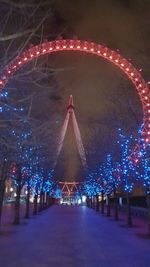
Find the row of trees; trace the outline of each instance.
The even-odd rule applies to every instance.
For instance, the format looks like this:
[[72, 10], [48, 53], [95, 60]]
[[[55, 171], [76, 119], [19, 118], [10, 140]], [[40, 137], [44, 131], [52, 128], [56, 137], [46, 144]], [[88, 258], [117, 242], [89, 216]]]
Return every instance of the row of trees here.
[[6, 90], [0, 94], [1, 100], [1, 112], [0, 117], [1, 123], [0, 146], [0, 220], [1, 222], [3, 203], [6, 187], [6, 181], [10, 178], [15, 189], [16, 193], [14, 209], [14, 223], [19, 225], [20, 221], [20, 198], [23, 187], [26, 188], [26, 208], [25, 217], [29, 219], [30, 209], [30, 197], [33, 196], [34, 198], [34, 208], [33, 213], [37, 215], [38, 209], [37, 201], [39, 197], [39, 211], [41, 211], [44, 207], [48, 205], [50, 198], [54, 193], [55, 188], [55, 184], [53, 180], [53, 171], [50, 167], [48, 154], [49, 152], [49, 148], [46, 143], [46, 140], [42, 139], [40, 135], [37, 131], [38, 125], [32, 120], [27, 116], [27, 111], [20, 105], [16, 104], [16, 106], [12, 104], [9, 98], [9, 94]]
[[[42, 202], [45, 194], [52, 194], [53, 191], [52, 186], [55, 191], [55, 183], [53, 182], [52, 175], [53, 172], [51, 168], [53, 161], [53, 157], [55, 149], [55, 141], [53, 137], [56, 133], [57, 123], [58, 117], [54, 109], [54, 105], [60, 100], [58, 88], [55, 79], [55, 73], [57, 70], [52, 69], [50, 65], [48, 56], [35, 60], [18, 71], [10, 80], [6, 86], [4, 91], [0, 93], [0, 180], [0, 219], [2, 212], [2, 205], [4, 197], [7, 178], [11, 178], [15, 185], [16, 191], [15, 215], [14, 222], [19, 223], [20, 192], [25, 185], [28, 191], [27, 198], [26, 217], [29, 217], [29, 195], [33, 194], [35, 198], [34, 214], [37, 212], [37, 194], [40, 195], [40, 207], [42, 207]], [[4, 67], [23, 51], [33, 45], [41, 43], [44, 39], [54, 39], [62, 32], [66, 33], [66, 21], [62, 25], [58, 22], [63, 20], [62, 15], [57, 11], [53, 1], [44, 1], [39, 0], [35, 1], [26, 1], [2, 0], [0, 4], [0, 70], [1, 73]]]
[[0, 191], [0, 219], [2, 215], [2, 210], [5, 191], [6, 185], [6, 180], [10, 179], [14, 186], [16, 193], [14, 209], [14, 223], [19, 225], [20, 221], [20, 201], [21, 191], [25, 186], [26, 190], [26, 210], [25, 217], [29, 219], [30, 209], [30, 197], [33, 196], [34, 198], [34, 209], [33, 213], [37, 215], [37, 211], [38, 206], [37, 204], [38, 198], [40, 199], [39, 204], [39, 211], [41, 211], [44, 207], [48, 205], [49, 200], [52, 196], [54, 191], [55, 184], [53, 180], [53, 171], [47, 167], [46, 154], [46, 149], [44, 148], [44, 144], [35, 143], [35, 138], [32, 138], [32, 134], [31, 131], [28, 131], [25, 125], [26, 131], [21, 131], [15, 130], [11, 130], [10, 136], [9, 136], [11, 144], [10, 145], [10, 150], [5, 144], [5, 151], [3, 150], [1, 161]]
[[[54, 78], [55, 74], [49, 66], [48, 61], [48, 56], [34, 61], [17, 72], [10, 80], [6, 86], [4, 91], [0, 93], [0, 149], [0, 219], [1, 217], [6, 185], [6, 180], [11, 178], [16, 190], [14, 221], [17, 225], [20, 221], [20, 195], [23, 187], [27, 187], [26, 206], [26, 212], [25, 216], [29, 218], [29, 199], [32, 194], [34, 197], [34, 214], [44, 206], [44, 202], [52, 195], [56, 187], [52, 177], [54, 172], [51, 168], [53, 159], [52, 159], [54, 143], [53, 134], [55, 134], [56, 118], [55, 114], [50, 118], [51, 111], [53, 108], [53, 102], [56, 103], [58, 92], [56, 83]], [[55, 38], [64, 26], [64, 25], [57, 28], [54, 26], [61, 17], [56, 11], [52, 1], [44, 1], [39, 0], [31, 4], [29, 0], [25, 2], [21, 0], [18, 2], [12, 0], [4, 1], [0, 2], [0, 36], [0, 72], [2, 72], [4, 67], [24, 50], [28, 48], [32, 44], [36, 44], [47, 38]], [[36, 201], [40, 198], [39, 209]], [[47, 25], [51, 25], [50, 35]], [[45, 103], [41, 106], [41, 99]]]
[[[99, 211], [99, 205], [98, 196], [101, 194], [102, 199], [101, 204], [102, 214], [104, 211], [104, 195], [107, 200], [107, 215], [110, 216], [110, 200], [113, 196], [114, 200], [115, 214], [115, 219], [118, 220], [118, 195], [122, 196], [126, 195], [127, 203], [127, 222], [129, 226], [132, 226], [132, 221], [130, 199], [133, 191], [137, 184], [144, 188], [145, 193], [147, 201], [148, 213], [148, 217], [149, 237], [150, 235], [150, 146], [148, 145], [146, 146], [143, 138], [142, 137], [142, 126], [138, 133], [138, 138], [134, 138], [132, 135], [127, 138], [121, 129], [118, 129], [118, 140], [116, 145], [119, 146], [119, 155], [108, 154], [105, 161], [99, 166], [98, 166], [93, 170], [89, 172], [86, 178], [84, 185], [84, 189], [89, 199], [88, 202], [90, 206], [93, 203], [89, 203], [94, 197], [96, 200], [96, 206]], [[136, 146], [137, 142], [140, 143], [138, 147]]]

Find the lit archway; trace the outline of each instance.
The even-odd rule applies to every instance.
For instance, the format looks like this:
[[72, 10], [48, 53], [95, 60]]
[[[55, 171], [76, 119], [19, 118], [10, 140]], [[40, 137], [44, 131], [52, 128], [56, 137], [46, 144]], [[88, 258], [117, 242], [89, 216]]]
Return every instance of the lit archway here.
[[140, 98], [142, 104], [143, 110], [143, 125], [144, 123], [143, 132], [143, 137], [146, 143], [150, 143], [150, 100], [149, 89], [148, 85], [142, 77], [140, 72], [126, 59], [119, 54], [118, 52], [114, 51], [103, 45], [92, 42], [77, 40], [66, 40], [60, 39], [62, 40], [47, 41], [39, 45], [34, 46], [30, 48], [17, 57], [6, 66], [3, 71], [0, 80], [0, 90], [3, 90], [9, 79], [19, 69], [25, 64], [34, 59], [42, 55], [49, 54], [59, 51], [65, 51], [69, 50], [76, 51], [80, 51], [96, 55], [97, 56], [102, 57], [108, 60], [121, 69], [128, 77], [134, 85]]

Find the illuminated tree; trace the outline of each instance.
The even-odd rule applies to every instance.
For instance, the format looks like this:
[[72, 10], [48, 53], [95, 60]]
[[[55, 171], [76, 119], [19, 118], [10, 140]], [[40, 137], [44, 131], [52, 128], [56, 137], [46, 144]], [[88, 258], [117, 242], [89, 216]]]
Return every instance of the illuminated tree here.
[[118, 202], [116, 194], [116, 191], [119, 185], [119, 180], [117, 176], [116, 177], [116, 172], [118, 165], [118, 163], [115, 163], [114, 165], [116, 166], [113, 166], [113, 163], [112, 157], [109, 153], [106, 158], [106, 161], [103, 168], [103, 174], [105, 178], [105, 187], [104, 185], [105, 194], [107, 197], [107, 216], [110, 216], [111, 209], [110, 202], [110, 197], [112, 194], [113, 192], [115, 199], [115, 219], [118, 220]]
[[1, 101], [0, 108], [1, 129], [0, 138], [0, 162], [1, 166], [0, 187], [0, 220], [1, 218], [2, 211], [2, 207], [5, 191], [5, 184], [9, 174], [9, 170], [13, 161], [14, 151], [15, 144], [12, 142], [12, 138], [10, 136], [11, 129], [14, 121], [15, 121], [17, 116], [21, 116], [23, 111], [23, 109], [19, 107], [18, 108], [8, 101], [9, 95], [7, 91], [5, 91], [0, 94]]
[[90, 207], [91, 205], [93, 208], [94, 203], [93, 203], [95, 196], [96, 198], [96, 209], [99, 210], [98, 201], [98, 196], [101, 191], [101, 187], [99, 181], [99, 176], [97, 171], [90, 171], [87, 176], [84, 184], [84, 190], [87, 196], [90, 201]]
[[121, 178], [121, 182], [124, 192], [125, 190], [127, 201], [127, 222], [128, 226], [132, 226], [131, 206], [130, 203], [130, 196], [132, 192], [136, 182], [136, 179], [138, 179], [136, 169], [136, 165], [131, 159], [133, 148], [135, 145], [137, 141], [137, 139], [135, 139], [131, 134], [128, 138], [126, 137], [121, 129], [119, 129], [119, 140], [116, 142], [119, 144], [120, 148], [120, 156]]
[[[104, 164], [102, 164], [98, 167], [97, 174], [98, 178], [97, 181], [99, 186], [99, 190], [101, 194], [101, 213], [104, 214], [104, 197], [106, 186], [107, 183], [105, 174], [104, 170], [105, 168]], [[99, 202], [98, 198], [98, 194], [97, 196], [97, 206]]]
[[139, 153], [138, 153], [135, 166], [136, 168], [136, 173], [138, 177], [138, 178], [145, 190], [146, 199], [147, 201], [148, 219], [148, 234], [150, 238], [150, 145], [145, 145], [145, 143], [142, 137], [142, 126], [139, 131], [140, 149]]

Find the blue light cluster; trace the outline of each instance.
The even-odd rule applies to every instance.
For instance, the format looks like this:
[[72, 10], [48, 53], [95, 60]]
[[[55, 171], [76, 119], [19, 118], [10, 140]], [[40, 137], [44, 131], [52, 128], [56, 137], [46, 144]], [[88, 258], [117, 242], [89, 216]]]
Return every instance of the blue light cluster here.
[[[84, 189], [88, 197], [92, 197], [98, 195], [101, 191], [106, 195], [110, 195], [114, 192], [119, 189], [129, 194], [132, 192], [136, 184], [140, 182], [142, 187], [144, 185], [146, 195], [150, 195], [150, 146], [145, 146], [144, 140], [142, 136], [142, 125], [138, 132], [138, 138], [134, 138], [131, 134], [129, 137], [125, 136], [123, 130], [119, 128], [118, 131], [118, 139], [116, 143], [120, 151], [120, 155], [118, 163], [114, 160], [111, 154], [108, 154], [105, 161], [98, 167], [88, 173], [84, 185]], [[133, 149], [138, 141], [140, 149], [133, 154]], [[132, 156], [136, 157], [134, 162], [132, 159]]]
[[8, 92], [6, 91], [4, 91], [0, 93], [0, 99], [7, 98], [8, 96]]
[[1, 114], [3, 112], [6, 112], [4, 113], [12, 111], [18, 112], [22, 112], [25, 110], [22, 108], [18, 108], [11, 106], [7, 104], [4, 104], [0, 106], [0, 110]]

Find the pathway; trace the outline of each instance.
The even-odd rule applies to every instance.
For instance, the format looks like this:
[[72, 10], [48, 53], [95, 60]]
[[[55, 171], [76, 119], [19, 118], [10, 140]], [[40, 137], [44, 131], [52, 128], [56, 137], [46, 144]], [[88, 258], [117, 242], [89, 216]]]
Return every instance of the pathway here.
[[120, 221], [116, 223], [112, 218], [108, 218], [92, 210], [85, 207], [69, 206], [53, 206], [39, 215], [32, 217], [29, 221], [25, 220], [20, 226], [11, 226], [0, 238], [0, 266], [7, 267], [121, 267], [146, 267], [150, 266], [150, 240], [144, 238], [136, 233], [136, 231], [123, 226], [124, 224]]

